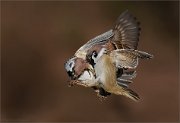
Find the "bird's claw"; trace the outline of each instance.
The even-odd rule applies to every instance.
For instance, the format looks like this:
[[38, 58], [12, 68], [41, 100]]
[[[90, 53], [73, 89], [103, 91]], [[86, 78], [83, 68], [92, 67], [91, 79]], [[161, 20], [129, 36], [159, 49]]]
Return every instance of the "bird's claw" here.
[[100, 101], [103, 101], [107, 99], [107, 97], [105, 96], [103, 96], [98, 93], [97, 94], [97, 95]]

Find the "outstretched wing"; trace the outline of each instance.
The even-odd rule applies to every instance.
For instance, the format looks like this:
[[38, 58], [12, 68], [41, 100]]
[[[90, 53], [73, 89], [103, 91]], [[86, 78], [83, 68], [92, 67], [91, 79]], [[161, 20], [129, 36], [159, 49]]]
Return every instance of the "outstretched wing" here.
[[133, 49], [137, 49], [139, 39], [140, 31], [139, 24], [136, 20], [134, 16], [132, 15], [127, 11], [126, 11], [122, 13], [117, 20], [117, 21], [115, 24], [114, 28], [94, 38], [90, 40], [76, 51], [75, 56], [85, 59], [86, 55], [88, 50], [95, 45], [103, 45], [110, 41], [114, 44], [116, 49], [128, 48]]
[[116, 49], [118, 50], [113, 50], [110, 54], [110, 56], [112, 60], [112, 61], [116, 66], [117, 67], [124, 68], [128, 68], [135, 69], [136, 68], [138, 64], [138, 60], [139, 58], [144, 59], [149, 59], [153, 58], [153, 55], [149, 54], [145, 52], [131, 49]]
[[140, 32], [140, 24], [132, 14], [127, 10], [121, 14], [117, 20], [113, 29], [114, 36], [112, 37], [112, 41], [116, 46], [119, 49], [137, 49], [138, 44], [139, 40]]
[[82, 46], [76, 51], [75, 56], [85, 59], [86, 55], [88, 50], [95, 45], [100, 44], [100, 45], [105, 44], [108, 40], [109, 39], [114, 35], [113, 31], [112, 30], [112, 29], [108, 31], [88, 41], [88, 42]]

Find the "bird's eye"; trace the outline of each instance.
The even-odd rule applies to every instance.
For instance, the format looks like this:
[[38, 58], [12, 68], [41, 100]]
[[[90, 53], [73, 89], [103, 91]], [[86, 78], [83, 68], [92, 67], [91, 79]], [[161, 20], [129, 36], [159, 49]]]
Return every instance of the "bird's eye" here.
[[97, 56], [98, 55], [96, 51], [93, 51], [92, 56], [96, 58]]

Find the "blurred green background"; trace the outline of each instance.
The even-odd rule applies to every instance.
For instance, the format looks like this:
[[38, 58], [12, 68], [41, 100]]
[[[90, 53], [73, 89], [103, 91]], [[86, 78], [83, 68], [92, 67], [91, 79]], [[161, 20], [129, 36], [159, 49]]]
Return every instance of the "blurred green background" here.
[[[108, 1], [104, 2], [63, 2], [59, 1], [53, 2], [44, 1], [38, 2], [9, 2], [3, 1], [1, 4], [1, 121], [28, 121], [57, 122], [64, 121], [91, 122], [95, 121], [102, 122], [115, 122], [121, 121], [126, 122], [130, 121], [139, 122], [173, 122], [178, 121], [179, 104], [178, 99], [178, 62], [179, 56], [178, 52], [179, 30], [179, 2], [140, 2], [136, 1], [132, 2], [123, 2], [119, 1], [113, 2]], [[151, 60], [141, 60], [137, 72], [138, 74], [131, 86], [141, 97], [140, 102], [136, 103], [125, 97], [113, 95], [109, 97], [106, 101], [101, 102], [91, 88], [87, 88], [75, 86], [70, 88], [67, 85], [68, 77], [64, 68], [64, 62], [70, 58], [78, 48], [92, 38], [110, 29], [120, 14], [127, 9], [141, 22], [142, 31], [139, 44], [138, 49], [153, 54], [155, 57]]]

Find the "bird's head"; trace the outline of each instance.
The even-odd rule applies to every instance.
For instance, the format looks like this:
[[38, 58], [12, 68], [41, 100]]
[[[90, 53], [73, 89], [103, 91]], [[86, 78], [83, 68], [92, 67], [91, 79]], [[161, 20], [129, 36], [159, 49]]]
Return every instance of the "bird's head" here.
[[65, 63], [65, 68], [69, 77], [72, 79], [70, 80], [78, 80], [80, 76], [84, 73], [85, 70], [92, 71], [94, 71], [91, 69], [93, 69], [91, 65], [85, 60], [81, 58], [75, 57], [74, 57], [70, 59]]

